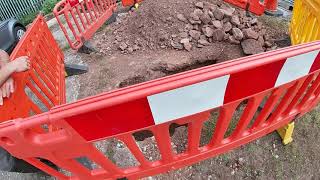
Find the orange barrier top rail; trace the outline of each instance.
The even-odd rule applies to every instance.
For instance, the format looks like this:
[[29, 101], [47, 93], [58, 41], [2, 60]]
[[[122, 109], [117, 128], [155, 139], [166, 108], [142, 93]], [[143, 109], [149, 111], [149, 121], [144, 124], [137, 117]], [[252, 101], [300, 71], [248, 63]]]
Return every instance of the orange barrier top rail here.
[[[45, 113], [28, 118], [18, 119], [0, 124], [0, 145], [14, 155], [61, 179], [94, 179], [137, 178], [152, 175], [179, 168], [222, 153], [259, 138], [285, 125], [312, 109], [320, 101], [320, 54], [320, 41], [308, 44], [290, 47], [239, 59], [182, 73], [91, 97], [71, 104], [58, 106]], [[95, 141], [114, 138], [123, 142], [140, 164], [132, 167], [120, 168], [93, 145]], [[155, 139], [161, 158], [155, 161], [147, 160], [135, 141], [134, 134], [146, 132], [151, 132]], [[171, 146], [171, 140], [169, 130], [172, 124], [186, 125], [188, 143], [185, 152], [179, 153], [174, 152]], [[200, 144], [201, 128], [210, 117], [213, 110], [219, 113], [212, 137], [208, 143], [202, 146]], [[226, 132], [234, 113], [240, 105], [246, 107], [236, 123], [235, 129], [228, 136]], [[48, 159], [61, 168], [71, 173], [63, 174], [41, 162], [38, 158]], [[87, 168], [76, 160], [81, 157], [85, 157], [97, 165], [94, 169]], [[31, 130], [37, 127], [44, 127], [45, 125], [54, 126], [56, 131], [48, 131], [37, 133]], [[29, 41], [24, 41], [21, 46], [29, 45]]]
[[54, 14], [69, 44], [72, 49], [79, 49], [83, 44], [86, 40], [90, 39], [95, 32], [103, 25], [108, 18], [110, 18], [116, 8], [116, 0], [81, 0], [83, 1], [75, 0], [63, 0], [57, 3], [53, 11]]
[[35, 114], [39, 114], [48, 110], [55, 106], [60, 105], [65, 103], [65, 83], [64, 78], [65, 74], [64, 69], [64, 56], [58, 45], [54, 39], [43, 17], [39, 16], [28, 30], [24, 37], [17, 46], [11, 56], [11, 60], [21, 56], [28, 56], [31, 61], [31, 68], [28, 72], [14, 74], [13, 76], [15, 83], [16, 90], [9, 99], [6, 98], [3, 106], [0, 106], [0, 122], [17, 118], [28, 117]]

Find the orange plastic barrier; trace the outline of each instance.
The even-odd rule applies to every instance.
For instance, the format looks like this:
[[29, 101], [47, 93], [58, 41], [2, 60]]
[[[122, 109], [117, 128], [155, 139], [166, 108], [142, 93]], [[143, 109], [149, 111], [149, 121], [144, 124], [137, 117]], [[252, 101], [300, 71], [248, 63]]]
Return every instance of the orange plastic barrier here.
[[[4, 105], [0, 107], [0, 122], [17, 118], [28, 117], [35, 114], [39, 114], [50, 109], [54, 106], [64, 104], [65, 102], [65, 85], [64, 78], [65, 74], [64, 69], [64, 56], [58, 45], [54, 39], [43, 17], [39, 16], [28, 30], [24, 37], [17, 46], [11, 56], [11, 60], [21, 56], [28, 56], [30, 59], [32, 68], [27, 72], [15, 74], [13, 75], [16, 90], [9, 99], [4, 99]], [[39, 103], [42, 106], [38, 106]]]
[[[45, 113], [30, 118], [18, 119], [0, 124], [0, 145], [15, 156], [21, 158], [48, 173], [60, 179], [95, 179], [138, 178], [153, 175], [186, 166], [208, 158], [213, 157], [250, 142], [280, 128], [311, 110], [320, 100], [320, 41], [307, 44], [281, 49], [194, 70], [163, 78], [102, 94], [73, 103], [56, 107]], [[116, 165], [94, 146], [93, 142], [114, 138], [121, 140], [140, 164], [133, 167], [121, 168]], [[161, 158], [154, 161], [147, 160], [132, 135], [149, 130], [154, 135]], [[187, 125], [187, 133], [188, 143], [185, 152], [179, 153], [173, 152], [169, 130], [172, 124]], [[219, 112], [213, 135], [208, 144], [200, 147], [201, 129], [213, 110]], [[240, 118], [236, 122], [236, 128], [227, 137], [226, 133], [234, 113], [240, 105], [245, 106]], [[58, 129], [53, 132], [36, 133], [30, 129], [44, 125], [52, 125]], [[63, 174], [41, 162], [38, 158], [47, 159], [63, 169], [71, 173]], [[75, 160], [81, 157], [85, 157], [97, 165], [91, 170]], [[30, 43], [26, 41], [20, 46]]]
[[80, 48], [86, 40], [90, 39], [95, 32], [104, 24], [107, 19], [111, 17], [113, 13], [116, 8], [116, 0], [63, 0], [55, 5], [55, 7], [53, 12], [71, 48], [76, 50]]

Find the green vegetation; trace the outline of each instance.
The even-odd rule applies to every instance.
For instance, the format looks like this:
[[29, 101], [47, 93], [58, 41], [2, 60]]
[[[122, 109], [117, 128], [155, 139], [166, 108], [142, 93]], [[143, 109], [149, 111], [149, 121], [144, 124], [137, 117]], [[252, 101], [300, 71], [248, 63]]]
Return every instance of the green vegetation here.
[[[52, 13], [53, 10], [55, 6], [60, 0], [45, 0], [42, 6], [41, 12], [45, 13], [43, 14], [46, 15]], [[22, 24], [27, 25], [33, 22], [33, 21], [37, 16], [40, 13], [38, 12], [33, 12], [35, 13], [31, 13], [25, 16], [20, 20]]]
[[27, 25], [33, 22], [33, 21], [36, 17], [38, 14], [38, 12], [34, 12], [34, 13], [29, 14], [23, 17], [20, 21], [22, 24], [26, 26]]
[[55, 6], [59, 1], [60, 0], [47, 0], [43, 3], [42, 12], [46, 15], [52, 12]]

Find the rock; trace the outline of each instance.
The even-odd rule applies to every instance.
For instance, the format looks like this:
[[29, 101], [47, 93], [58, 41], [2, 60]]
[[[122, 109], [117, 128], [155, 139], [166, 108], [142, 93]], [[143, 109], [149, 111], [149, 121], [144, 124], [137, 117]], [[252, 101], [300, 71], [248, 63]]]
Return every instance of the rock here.
[[197, 25], [201, 24], [201, 23], [200, 19], [199, 21], [196, 21], [190, 18], [189, 21], [192, 25], [196, 25], [197, 23]]
[[133, 50], [136, 51], [140, 49], [140, 47], [136, 44], [134, 45], [133, 46]]
[[213, 12], [214, 17], [218, 20], [222, 20], [224, 17], [224, 12], [219, 8], [218, 8], [214, 11]]
[[231, 18], [230, 22], [234, 25], [239, 26], [241, 24], [240, 21], [239, 17], [237, 15], [233, 15]]
[[135, 50], [131, 47], [129, 47], [128, 50], [129, 53], [131, 53]]
[[258, 41], [261, 45], [261, 46], [265, 46], [265, 44], [263, 36], [259, 36]]
[[212, 19], [214, 16], [212, 11], [208, 11], [208, 14]]
[[213, 35], [213, 29], [209, 27], [206, 27], [202, 29], [203, 32], [206, 37], [212, 37]]
[[190, 42], [183, 44], [185, 49], [188, 51], [191, 51], [192, 50], [192, 46]]
[[184, 48], [183, 45], [177, 42], [172, 41], [171, 44], [171, 46], [175, 49], [182, 50]]
[[211, 11], [212, 12], [213, 12], [219, 7], [217, 5], [210, 3], [205, 3], [204, 8], [205, 9], [207, 9]]
[[203, 11], [199, 9], [195, 9], [193, 13], [199, 17], [204, 13]]
[[184, 18], [186, 17], [182, 14], [178, 14], [177, 16], [178, 20], [179, 20], [186, 23], [188, 22], [187, 18]]
[[250, 55], [257, 54], [263, 52], [264, 52], [264, 51], [262, 47], [258, 41], [254, 39], [247, 39], [243, 41], [242, 40], [241, 45], [243, 50], [246, 55]]
[[264, 41], [266, 42], [264, 44], [267, 48], [272, 47], [272, 43], [268, 41]]
[[190, 42], [189, 38], [183, 38], [185, 39], [181, 39], [180, 43], [183, 44], [189, 43]]
[[179, 37], [182, 38], [187, 38], [188, 37], [188, 33], [184, 32], [180, 32], [182, 33], [179, 33]]
[[211, 22], [211, 18], [208, 13], [204, 13], [200, 16], [200, 20], [201, 20], [203, 24], [209, 24]]
[[258, 19], [257, 18], [253, 18], [250, 22], [251, 25], [254, 25], [258, 23]]
[[245, 37], [249, 39], [258, 39], [259, 38], [259, 34], [250, 28], [246, 28], [248, 29], [243, 29], [242, 31]]
[[232, 24], [229, 22], [228, 22], [224, 24], [223, 28], [225, 32], [229, 32], [232, 28]]
[[211, 44], [206, 40], [202, 39], [201, 39], [197, 42], [200, 44], [204, 46], [207, 46]]
[[229, 38], [230, 34], [229, 33], [225, 33], [224, 37], [224, 41], [227, 41]]
[[188, 23], [187, 25], [186, 23], [185, 30], [192, 30], [193, 29], [193, 25]]
[[121, 44], [120, 42], [119, 48], [122, 52], [123, 51], [127, 49], [128, 47], [128, 45], [126, 43], [122, 42]]
[[224, 39], [225, 35], [225, 34], [224, 30], [220, 29], [217, 29], [213, 31], [213, 33], [212, 37], [213, 41], [222, 41]]
[[200, 39], [201, 33], [200, 31], [195, 30], [191, 30], [190, 29], [189, 34], [193, 39], [198, 40]]
[[198, 8], [203, 9], [204, 7], [204, 3], [202, 2], [198, 2], [194, 5]]
[[199, 30], [199, 26], [200, 25], [196, 24], [194, 25], [193, 26], [194, 31], [195, 30]]
[[200, 21], [200, 19], [198, 15], [194, 13], [190, 13], [190, 18], [195, 21]]
[[204, 35], [200, 35], [200, 39], [205, 40], [207, 40], [207, 37]]
[[213, 26], [217, 29], [222, 29], [223, 27], [222, 23], [220, 22], [222, 21], [214, 20], [216, 21], [212, 21]]
[[236, 40], [234, 36], [229, 36], [229, 42], [232, 44], [240, 44], [240, 41]]
[[225, 16], [230, 17], [232, 17], [235, 11], [235, 8], [227, 7], [223, 8], [222, 7], [222, 12], [223, 12]]
[[242, 32], [239, 28], [232, 28], [232, 33], [235, 39], [241, 41], [242, 40], [244, 36]]

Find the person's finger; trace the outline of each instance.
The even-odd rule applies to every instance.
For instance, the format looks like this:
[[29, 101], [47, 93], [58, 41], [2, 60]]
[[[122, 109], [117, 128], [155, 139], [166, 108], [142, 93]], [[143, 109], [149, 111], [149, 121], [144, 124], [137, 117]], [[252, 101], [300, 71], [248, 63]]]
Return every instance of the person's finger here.
[[14, 83], [12, 81], [9, 85], [9, 89], [11, 93], [14, 93]]
[[6, 83], [6, 87], [5, 85], [6, 91], [6, 97], [9, 98], [11, 93], [10, 90], [10, 83]]
[[3, 104], [2, 91], [0, 88], [0, 95], [1, 93], [0, 100], [0, 106], [4, 105]]

